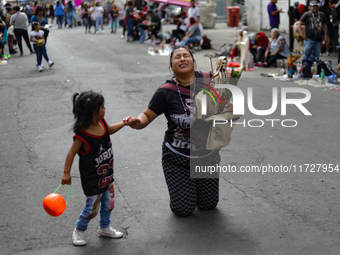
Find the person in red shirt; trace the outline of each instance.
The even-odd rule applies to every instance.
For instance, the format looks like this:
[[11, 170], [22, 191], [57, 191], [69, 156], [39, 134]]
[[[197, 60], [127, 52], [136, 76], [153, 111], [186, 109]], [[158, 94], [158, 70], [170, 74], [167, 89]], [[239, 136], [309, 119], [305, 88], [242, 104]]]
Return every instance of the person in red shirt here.
[[265, 52], [268, 46], [269, 40], [267, 36], [266, 36], [264, 32], [259, 32], [255, 34], [255, 39], [250, 41], [250, 50], [252, 54], [254, 57], [254, 62], [260, 64], [264, 62], [264, 58]]

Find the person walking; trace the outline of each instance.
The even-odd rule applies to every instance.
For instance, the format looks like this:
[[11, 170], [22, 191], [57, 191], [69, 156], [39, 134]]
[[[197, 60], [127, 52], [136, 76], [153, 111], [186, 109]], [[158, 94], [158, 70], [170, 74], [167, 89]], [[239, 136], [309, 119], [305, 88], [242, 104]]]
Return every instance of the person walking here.
[[24, 11], [26, 14], [28, 18], [29, 23], [33, 14], [33, 9], [29, 3], [28, 2], [24, 9]]
[[7, 28], [5, 32], [6, 32], [7, 36], [7, 42], [10, 55], [11, 54], [16, 54], [17, 52], [14, 48], [14, 46], [15, 36], [9, 33], [7, 33], [8, 29], [10, 26], [10, 22], [11, 16], [15, 13], [12, 7], [8, 6], [7, 5], [6, 10], [7, 12], [5, 17], [6, 19], [4, 20], [6, 24], [6, 28]]
[[[112, 4], [111, 8], [109, 14], [110, 12], [111, 20], [111, 33], [116, 33], [117, 27], [117, 19], [119, 16], [119, 10], [115, 4]], [[114, 31], [113, 29], [114, 26]]]
[[282, 12], [282, 9], [277, 9], [277, 8], [276, 4], [278, 0], [272, 0], [268, 3], [267, 8], [267, 9], [269, 17], [269, 22], [272, 29], [275, 28], [279, 28], [280, 20], [280, 12]]
[[[321, 47], [321, 43], [327, 43], [327, 21], [324, 13], [319, 11], [319, 3], [316, 1], [310, 1], [310, 11], [305, 12], [300, 19], [298, 26], [298, 30], [304, 40], [304, 51], [303, 60], [307, 60], [312, 54], [318, 61], [320, 55]], [[302, 28], [302, 24], [306, 25], [305, 26], [304, 32]]]
[[91, 14], [89, 10], [89, 8], [87, 4], [84, 4], [82, 12], [82, 15], [83, 23], [85, 27], [85, 33], [90, 33], [91, 28], [92, 24]]
[[196, 4], [195, 0], [191, 0], [190, 2], [190, 6], [187, 13], [189, 20], [191, 17], [195, 18], [196, 22], [199, 23], [200, 23], [200, 10], [198, 6], [196, 6]]
[[54, 14], [57, 19], [58, 29], [62, 29], [62, 25], [64, 16], [64, 10], [62, 4], [61, 5], [60, 1], [57, 1]]
[[30, 51], [30, 54], [34, 54], [34, 53], [29, 40], [27, 28], [28, 20], [26, 13], [20, 12], [20, 7], [18, 6], [14, 6], [13, 8], [14, 14], [11, 16], [10, 21], [10, 25], [14, 25], [14, 32], [16, 39], [17, 39], [20, 52], [20, 56], [23, 56], [22, 42], [22, 38], [24, 38], [26, 44]]
[[98, 35], [99, 31], [99, 26], [101, 26], [101, 31], [105, 30], [104, 29], [103, 24], [104, 20], [103, 13], [104, 15], [104, 10], [103, 6], [101, 6], [100, 2], [96, 2], [96, 4], [94, 8], [95, 15], [96, 19], [96, 32]]
[[73, 12], [75, 11], [74, 5], [73, 5], [72, 1], [68, 1], [68, 2], [65, 8], [67, 23], [69, 28], [73, 28], [73, 20], [74, 16]]
[[49, 16], [51, 19], [51, 24], [53, 24], [55, 15], [54, 6], [53, 4], [50, 4], [49, 9]]

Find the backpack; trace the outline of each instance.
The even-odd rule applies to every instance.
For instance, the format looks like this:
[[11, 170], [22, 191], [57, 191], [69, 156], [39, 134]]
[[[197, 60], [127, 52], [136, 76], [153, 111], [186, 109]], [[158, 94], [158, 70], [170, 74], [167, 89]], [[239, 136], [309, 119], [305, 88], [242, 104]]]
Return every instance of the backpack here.
[[333, 74], [332, 70], [329, 67], [324, 61], [319, 61], [317, 64], [317, 69], [316, 73], [319, 74], [321, 73], [321, 69], [324, 69], [325, 73], [325, 76], [329, 76]]
[[303, 65], [302, 72], [303, 78], [312, 78], [312, 72], [311, 67], [310, 67], [307, 65]]
[[233, 45], [232, 44], [228, 44], [226, 43], [222, 45], [216, 53], [219, 56], [230, 56], [230, 53], [233, 48]]
[[26, 15], [32, 15], [33, 11], [32, 12], [32, 7], [30, 6], [26, 6], [25, 11]]
[[203, 39], [202, 49], [211, 49], [211, 45], [210, 41], [212, 41], [205, 35], [204, 34]]

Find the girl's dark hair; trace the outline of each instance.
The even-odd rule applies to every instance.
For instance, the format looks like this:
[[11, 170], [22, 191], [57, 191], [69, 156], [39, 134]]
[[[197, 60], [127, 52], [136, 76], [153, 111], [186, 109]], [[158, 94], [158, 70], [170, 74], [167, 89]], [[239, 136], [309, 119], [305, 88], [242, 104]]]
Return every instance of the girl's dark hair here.
[[170, 55], [170, 61], [169, 68], [171, 71], [172, 62], [172, 58], [175, 51], [175, 50], [180, 49], [182, 48], [187, 50], [190, 54], [193, 60], [195, 66], [196, 68], [196, 62], [194, 57], [193, 54], [188, 47], [179, 45], [178, 45], [174, 46], [174, 47]]
[[40, 22], [33, 22], [32, 21], [31, 26], [32, 31], [35, 30], [35, 29], [39, 23]]
[[93, 122], [93, 118], [95, 114], [98, 114], [100, 108], [104, 103], [104, 99], [102, 95], [98, 93], [91, 91], [88, 91], [80, 93], [74, 93], [72, 97], [73, 107], [73, 111], [75, 122], [73, 126], [73, 131], [76, 132], [87, 129]]

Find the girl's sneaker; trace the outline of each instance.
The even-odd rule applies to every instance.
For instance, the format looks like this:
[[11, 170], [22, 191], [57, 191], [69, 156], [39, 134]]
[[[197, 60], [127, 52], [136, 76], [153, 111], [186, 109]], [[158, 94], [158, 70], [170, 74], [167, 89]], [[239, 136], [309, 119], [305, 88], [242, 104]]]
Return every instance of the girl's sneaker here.
[[41, 66], [42, 65], [38, 66], [38, 71], [41, 72], [43, 71], [43, 67]]
[[54, 64], [54, 62], [50, 60], [48, 62], [49, 67], [51, 68]]
[[86, 241], [84, 239], [84, 231], [80, 231], [76, 229], [75, 228], [72, 234], [72, 237], [73, 245], [78, 246], [82, 246], [86, 245]]
[[97, 232], [100, 236], [108, 237], [116, 239], [121, 238], [123, 235], [123, 233], [114, 229], [111, 227], [106, 228], [102, 229], [99, 225]]

